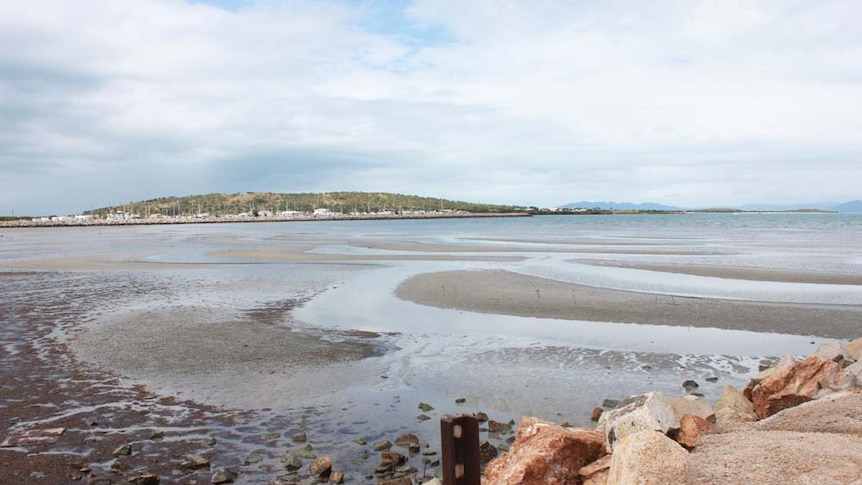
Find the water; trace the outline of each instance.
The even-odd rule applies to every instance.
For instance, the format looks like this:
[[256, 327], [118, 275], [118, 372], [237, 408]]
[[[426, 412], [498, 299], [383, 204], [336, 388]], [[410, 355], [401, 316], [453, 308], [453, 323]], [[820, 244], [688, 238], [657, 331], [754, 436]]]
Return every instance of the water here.
[[[862, 330], [862, 287], [853, 278], [862, 278], [862, 216], [841, 214], [690, 214], [643, 216], [554, 216], [525, 218], [315, 222], [0, 230], [0, 265], [13, 273], [24, 268], [98, 277], [99, 294], [62, 300], [79, 307], [68, 325], [55, 329], [51, 338], [72, 344], [82, 358], [159, 392], [224, 407], [258, 410], [257, 433], [268, 423], [309, 414], [326, 451], [360, 469], [369, 469], [346, 442], [356, 436], [393, 438], [392, 433], [411, 431], [436, 444], [437, 420], [417, 421], [419, 401], [433, 404], [432, 419], [447, 413], [485, 411], [501, 422], [526, 414], [585, 425], [590, 413], [602, 400], [653, 390], [680, 395], [683, 380], [695, 379], [706, 398], [715, 400], [727, 384], [742, 386], [759, 365], [785, 353], [805, 355], [829, 334], [816, 326], [796, 334], [721, 329], [722, 321], [710, 327], [647, 325], [637, 321], [602, 322], [501, 315], [421, 305], [396, 298], [397, 285], [412, 277], [436, 272], [500, 270], [565, 282], [668, 298], [688, 297], [713, 301], [755, 301], [772, 305], [840, 309], [847, 321], [835, 322], [834, 328]], [[277, 363], [255, 364], [254, 348], [234, 351], [244, 359], [240, 370], [210, 365], [222, 355], [197, 355], [207, 337], [206, 331], [187, 342], [189, 359], [157, 366], [133, 365], [130, 356], [135, 343], [122, 325], [152, 325], [165, 338], [187, 338], [174, 329], [202, 325], [234, 325], [256, 319], [268, 314], [267, 324], [328, 341], [373, 346], [372, 356], [328, 365], [278, 367]], [[741, 279], [733, 276], [752, 268], [776, 270], [777, 278]], [[689, 267], [728, 268], [738, 272], [705, 276], [683, 272]], [[117, 347], [113, 352], [85, 342], [88, 334]], [[828, 283], [807, 281], [812, 274], [845, 280]], [[233, 444], [245, 453], [252, 451], [240, 438]], [[379, 336], [358, 338], [352, 331], [374, 332]], [[663, 265], [675, 266], [680, 272], [655, 271]], [[17, 344], [4, 341], [9, 356]], [[4, 292], [26, 292], [10, 285]], [[245, 330], [235, 330], [239, 343]], [[56, 287], [58, 296], [70, 290]], [[303, 302], [297, 308], [284, 302]]]

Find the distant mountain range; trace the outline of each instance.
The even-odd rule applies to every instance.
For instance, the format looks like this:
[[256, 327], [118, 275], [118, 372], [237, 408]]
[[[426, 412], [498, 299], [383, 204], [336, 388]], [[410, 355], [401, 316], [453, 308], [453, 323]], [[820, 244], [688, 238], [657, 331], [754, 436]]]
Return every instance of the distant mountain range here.
[[[765, 204], [747, 204], [733, 208], [745, 211], [791, 211], [809, 209], [850, 213], [862, 213], [862, 200], [855, 200], [839, 204], [835, 203], [818, 203], [785, 205]], [[626, 210], [647, 211], [654, 210], [667, 211], [690, 210], [694, 208], [684, 208], [655, 203], [608, 202], [604, 201], [578, 201], [559, 206], [563, 208], [584, 208], [588, 209], [597, 208], [604, 210]]]

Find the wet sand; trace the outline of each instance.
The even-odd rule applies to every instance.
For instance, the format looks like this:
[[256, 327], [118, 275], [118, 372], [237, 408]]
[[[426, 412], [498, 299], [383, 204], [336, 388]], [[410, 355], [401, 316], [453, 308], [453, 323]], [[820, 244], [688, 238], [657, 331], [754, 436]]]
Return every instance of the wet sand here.
[[487, 313], [570, 320], [720, 328], [849, 339], [859, 336], [862, 308], [848, 305], [809, 305], [682, 297], [606, 289], [566, 283], [500, 270], [486, 271], [452, 271], [422, 274], [409, 279], [397, 286], [396, 295], [402, 299], [429, 306]]
[[579, 259], [569, 261], [581, 264], [643, 270], [667, 273], [683, 274], [727, 279], [778, 282], [818, 284], [851, 285], [862, 285], [862, 275], [789, 270], [766, 268], [717, 266], [701, 265], [662, 264], [636, 263], [632, 262]]
[[515, 262], [522, 261], [526, 258], [514, 256], [472, 256], [423, 254], [390, 255], [356, 254], [325, 254], [301, 252], [290, 250], [231, 250], [209, 252], [207, 256], [215, 258], [260, 261], [316, 261], [327, 262], [350, 261], [480, 261]]

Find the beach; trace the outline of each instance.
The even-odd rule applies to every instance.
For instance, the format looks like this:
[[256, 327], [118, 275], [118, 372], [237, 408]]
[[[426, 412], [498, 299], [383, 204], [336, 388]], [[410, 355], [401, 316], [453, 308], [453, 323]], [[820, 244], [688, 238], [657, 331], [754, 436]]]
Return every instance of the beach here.
[[[817, 219], [804, 230], [784, 231], [782, 219], [758, 219], [709, 231], [702, 222], [729, 224], [732, 220], [636, 217], [321, 222], [272, 224], [88, 227], [6, 229], [0, 232], [0, 283], [4, 288], [0, 383], [6, 399], [0, 405], [0, 437], [62, 427], [65, 432], [40, 444], [0, 448], [7, 483], [57, 483], [94, 477], [131, 481], [148, 469], [165, 483], [207, 483], [219, 467], [238, 471], [241, 483], [268, 484], [303, 476], [312, 456], [328, 456], [349, 484], [380, 480], [400, 474], [418, 481], [439, 472], [439, 418], [449, 414], [484, 412], [496, 423], [483, 425], [482, 439], [501, 452], [513, 438], [510, 423], [527, 414], [560, 423], [590, 425], [590, 412], [606, 400], [657, 389], [670, 395], [687, 392], [680, 383], [695, 379], [698, 393], [714, 401], [726, 385], [744, 385], [749, 376], [784, 353], [803, 355], [828, 338], [855, 338], [860, 331], [860, 224]], [[380, 456], [374, 445], [409, 433], [419, 436], [420, 453], [394, 447], [407, 457], [403, 470], [377, 474]], [[304, 456], [298, 476], [284, 465], [297, 455]], [[209, 460], [207, 468], [189, 466], [192, 454]], [[123, 445], [131, 445], [131, 455], [115, 455]]]

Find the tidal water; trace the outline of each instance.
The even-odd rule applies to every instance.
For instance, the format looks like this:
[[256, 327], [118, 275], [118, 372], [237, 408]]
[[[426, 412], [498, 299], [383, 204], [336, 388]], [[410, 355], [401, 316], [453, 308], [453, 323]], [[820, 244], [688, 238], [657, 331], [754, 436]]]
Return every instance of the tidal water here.
[[[285, 415], [315, 409], [318, 431], [334, 437], [379, 436], [409, 430], [435, 440], [439, 417], [447, 413], [484, 411], [501, 422], [527, 415], [584, 425], [601, 400], [654, 390], [681, 395], [683, 380], [694, 379], [707, 399], [715, 400], [727, 384], [742, 386], [758, 367], [785, 353], [804, 355], [823, 340], [815, 327], [803, 335], [702, 328], [645, 325], [639, 322], [592, 322], [508, 316], [423, 306], [396, 298], [394, 288], [411, 276], [442, 271], [496, 269], [596, 287], [647, 293], [663, 299], [679, 296], [803, 305], [862, 307], [862, 285], [745, 280], [653, 271], [597, 263], [716, 266], [734, 268], [765, 268], [790, 272], [862, 276], [862, 214], [689, 214], [613, 216], [547, 216], [527, 218], [305, 222], [0, 230], [0, 266], [23, 268], [29, 264], [39, 271], [99, 275], [99, 298], [68, 299], [68, 305], [87, 305], [78, 321], [54, 332], [57, 339], [75, 344], [77, 334], [110, 328], [146, 312], [198, 309], [204, 325], [209, 315], [223, 325], [240, 312], [276, 307], [287, 300], [303, 302], [278, 315], [275, 324], [333, 341], [350, 341], [354, 331], [375, 332], [373, 356], [330, 367], [321, 366], [282, 373], [249, 367], [244, 374], [227, 372], [199, 373], [180, 366], [141, 367], [92, 348], [80, 349], [81, 357], [155, 391], [214, 405]], [[432, 403], [431, 421], [417, 421], [419, 402]], [[332, 454], [353, 458], [349, 447], [333, 444]], [[116, 291], [105, 290], [106, 282], [116, 282]], [[199, 356], [200, 365], [217, 356]], [[194, 355], [196, 342], [191, 341], [187, 351]]]

